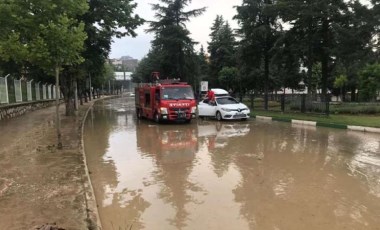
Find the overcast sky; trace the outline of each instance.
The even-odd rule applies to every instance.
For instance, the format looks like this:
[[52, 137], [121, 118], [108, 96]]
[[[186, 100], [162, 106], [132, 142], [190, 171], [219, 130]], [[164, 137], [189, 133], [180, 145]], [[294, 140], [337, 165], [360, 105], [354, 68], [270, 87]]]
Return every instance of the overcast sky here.
[[[191, 21], [187, 23], [187, 27], [191, 34], [193, 40], [203, 45], [206, 50], [209, 39], [210, 29], [217, 15], [223, 15], [224, 19], [229, 21], [233, 29], [236, 28], [237, 24], [235, 20], [231, 20], [236, 13], [236, 9], [232, 6], [240, 5], [243, 0], [193, 0], [186, 10], [197, 9], [203, 7], [207, 7], [206, 12], [202, 15], [191, 19]], [[111, 51], [110, 58], [119, 58], [127, 55], [135, 58], [140, 59], [147, 54], [150, 48], [150, 42], [153, 38], [153, 34], [148, 34], [144, 31], [149, 25], [144, 25], [135, 30], [139, 35], [135, 38], [128, 37], [120, 39], [115, 39]], [[147, 20], [154, 20], [154, 11], [152, 11], [150, 3], [158, 3], [158, 0], [134, 0], [139, 4], [135, 12], [141, 17]], [[199, 50], [200, 45], [196, 46], [196, 50]]]

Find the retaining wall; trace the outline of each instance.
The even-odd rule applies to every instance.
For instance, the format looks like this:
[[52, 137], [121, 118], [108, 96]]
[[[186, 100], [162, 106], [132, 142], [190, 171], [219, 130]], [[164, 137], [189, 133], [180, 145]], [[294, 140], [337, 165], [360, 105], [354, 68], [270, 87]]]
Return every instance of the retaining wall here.
[[0, 105], [0, 121], [3, 120], [12, 118], [20, 116], [28, 112], [43, 108], [49, 107], [55, 105], [55, 99], [53, 100], [49, 100], [37, 101], [21, 103], [6, 105]]

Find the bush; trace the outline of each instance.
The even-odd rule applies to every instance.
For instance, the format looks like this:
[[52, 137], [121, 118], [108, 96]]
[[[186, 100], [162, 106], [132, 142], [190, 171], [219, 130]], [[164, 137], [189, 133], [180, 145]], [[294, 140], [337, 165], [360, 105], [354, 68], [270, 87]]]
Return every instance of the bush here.
[[330, 108], [331, 113], [338, 114], [380, 114], [380, 104], [372, 103], [363, 104], [357, 103], [344, 103], [340, 105], [332, 105]]

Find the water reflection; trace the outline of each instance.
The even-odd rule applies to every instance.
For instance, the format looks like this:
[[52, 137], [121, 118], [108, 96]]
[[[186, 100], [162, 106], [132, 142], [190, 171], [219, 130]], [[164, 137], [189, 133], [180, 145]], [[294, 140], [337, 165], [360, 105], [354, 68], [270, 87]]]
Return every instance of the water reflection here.
[[197, 125], [182, 125], [178, 126], [168, 125], [152, 125], [151, 123], [142, 121], [138, 123], [136, 127], [137, 145], [142, 156], [151, 158], [156, 169], [150, 174], [151, 180], [158, 185], [159, 191], [157, 194], [157, 198], [172, 206], [174, 210], [174, 214], [167, 218], [169, 223], [179, 229], [186, 226], [186, 221], [188, 217], [188, 211], [186, 211], [185, 205], [190, 202], [199, 202], [194, 198], [189, 196], [187, 191], [202, 190], [197, 184], [190, 181], [188, 177], [192, 170], [194, 165], [193, 161], [198, 148], [196, 132]]
[[115, 100], [97, 106], [86, 122], [85, 139], [86, 152], [104, 229], [132, 228], [133, 229], [345, 229], [376, 229], [380, 224], [380, 201], [379, 176], [380, 142], [377, 135], [353, 133], [340, 130], [294, 126], [285, 123], [200, 121], [190, 124], [158, 125], [148, 121], [136, 121], [133, 108], [133, 101]]

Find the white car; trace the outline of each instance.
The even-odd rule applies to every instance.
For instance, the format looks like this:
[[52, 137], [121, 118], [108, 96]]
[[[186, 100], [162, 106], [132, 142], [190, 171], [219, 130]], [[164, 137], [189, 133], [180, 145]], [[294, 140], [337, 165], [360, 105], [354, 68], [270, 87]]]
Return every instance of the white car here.
[[238, 102], [234, 97], [229, 96], [227, 91], [220, 89], [213, 89], [215, 96], [215, 101], [210, 101], [207, 99], [200, 101], [198, 105], [198, 115], [200, 118], [207, 117], [211, 117], [215, 118], [220, 121], [221, 120], [247, 120], [250, 116], [250, 111], [248, 107], [242, 103]]

